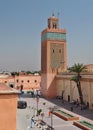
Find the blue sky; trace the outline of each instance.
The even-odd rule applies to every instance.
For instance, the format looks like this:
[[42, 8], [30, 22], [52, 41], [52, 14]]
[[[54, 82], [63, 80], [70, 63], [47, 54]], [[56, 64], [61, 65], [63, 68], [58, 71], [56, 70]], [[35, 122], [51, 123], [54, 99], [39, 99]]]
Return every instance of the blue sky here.
[[64, 27], [67, 31], [67, 66], [71, 66], [75, 63], [92, 64], [93, 62], [93, 55], [92, 57], [93, 49], [93, 0], [0, 0], [0, 71], [5, 70], [10, 71], [33, 70], [40, 70], [41, 66], [41, 31], [47, 27], [47, 19], [51, 16], [53, 11], [54, 12], [56, 17], [59, 12], [59, 22], [60, 28], [64, 29]]

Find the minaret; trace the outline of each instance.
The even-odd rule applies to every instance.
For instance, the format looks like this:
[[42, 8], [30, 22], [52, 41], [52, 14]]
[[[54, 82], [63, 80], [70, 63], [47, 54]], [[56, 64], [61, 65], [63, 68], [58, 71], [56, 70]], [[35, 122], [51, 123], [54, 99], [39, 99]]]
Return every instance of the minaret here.
[[56, 84], [55, 80], [55, 76], [56, 76], [58, 72], [61, 72], [66, 70], [66, 32], [65, 28], [63, 31], [63, 29], [59, 29], [59, 19], [54, 16], [54, 14], [53, 13], [52, 17], [48, 18], [48, 27], [46, 29], [42, 31], [41, 36], [41, 92], [44, 97], [51, 98], [56, 96], [57, 94]]

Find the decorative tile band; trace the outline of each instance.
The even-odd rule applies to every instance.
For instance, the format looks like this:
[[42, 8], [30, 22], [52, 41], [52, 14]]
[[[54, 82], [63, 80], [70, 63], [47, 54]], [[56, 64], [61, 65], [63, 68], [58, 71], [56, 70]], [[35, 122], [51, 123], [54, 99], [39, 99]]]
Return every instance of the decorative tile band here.
[[41, 41], [44, 41], [48, 39], [51, 40], [66, 40], [66, 34], [64, 33], [52, 32], [49, 32], [45, 33], [43, 36], [42, 34]]

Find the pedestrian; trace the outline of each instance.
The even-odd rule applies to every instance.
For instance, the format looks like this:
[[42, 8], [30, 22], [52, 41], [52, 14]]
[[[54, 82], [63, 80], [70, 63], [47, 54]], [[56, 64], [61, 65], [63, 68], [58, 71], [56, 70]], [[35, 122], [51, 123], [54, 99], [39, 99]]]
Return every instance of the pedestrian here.
[[51, 111], [49, 111], [48, 114], [49, 118], [51, 114]]
[[79, 102], [78, 98], [76, 103], [77, 107], [79, 106]]
[[73, 111], [73, 107], [71, 105], [71, 111]]
[[34, 118], [32, 116], [31, 121], [31, 129], [33, 127], [34, 123]]
[[81, 110], [83, 110], [82, 104], [81, 106]]

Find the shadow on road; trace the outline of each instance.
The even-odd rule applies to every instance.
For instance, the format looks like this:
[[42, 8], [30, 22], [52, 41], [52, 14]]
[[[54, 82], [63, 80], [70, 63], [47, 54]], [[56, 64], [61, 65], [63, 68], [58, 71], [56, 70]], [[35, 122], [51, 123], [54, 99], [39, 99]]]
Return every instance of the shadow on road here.
[[58, 99], [54, 98], [56, 99], [45, 99], [55, 104], [55, 106], [57, 106], [63, 108], [67, 110], [72, 111], [71, 107], [72, 109], [73, 107], [73, 113], [78, 114], [89, 119], [93, 120], [93, 110], [89, 110], [88, 108], [83, 110], [81, 110], [81, 106], [78, 106], [78, 107], [75, 105], [73, 105], [67, 101], [64, 101], [63, 103], [62, 99]]

